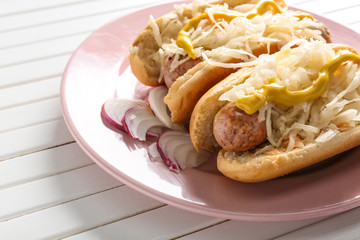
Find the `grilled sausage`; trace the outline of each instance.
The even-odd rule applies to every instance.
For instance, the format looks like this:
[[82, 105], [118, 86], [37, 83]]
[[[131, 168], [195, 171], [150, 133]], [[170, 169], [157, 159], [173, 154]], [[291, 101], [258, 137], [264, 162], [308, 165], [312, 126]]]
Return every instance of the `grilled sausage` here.
[[216, 140], [221, 147], [227, 151], [236, 152], [241, 152], [246, 151], [255, 147], [259, 145], [266, 140], [266, 130], [265, 121], [260, 122], [258, 119], [258, 113], [250, 115], [247, 114], [236, 106], [234, 103], [231, 103], [222, 108], [216, 115], [214, 120], [213, 127], [213, 132]]
[[177, 78], [183, 75], [190, 69], [203, 60], [199, 59], [201, 58], [193, 59], [190, 58], [172, 70], [171, 68], [172, 62], [176, 59], [172, 56], [171, 56], [166, 59], [163, 67], [164, 81], [167, 87], [169, 88]]

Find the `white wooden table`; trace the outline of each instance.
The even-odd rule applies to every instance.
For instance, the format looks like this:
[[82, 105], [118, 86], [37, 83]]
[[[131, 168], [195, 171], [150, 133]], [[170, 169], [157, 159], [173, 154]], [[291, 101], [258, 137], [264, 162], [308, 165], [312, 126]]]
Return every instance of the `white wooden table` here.
[[[0, 0], [0, 239], [118, 239], [326, 239], [360, 239], [360, 208], [331, 216], [304, 220], [281, 222], [253, 222], [237, 221], [200, 215], [175, 208], [142, 195], [116, 180], [95, 164], [85, 155], [70, 134], [62, 116], [59, 97], [59, 86], [64, 68], [74, 50], [90, 33], [109, 21], [148, 5], [166, 1], [152, 0]], [[348, 26], [356, 31], [360, 31], [360, 2], [355, 0], [287, 0], [288, 4], [323, 15]]]

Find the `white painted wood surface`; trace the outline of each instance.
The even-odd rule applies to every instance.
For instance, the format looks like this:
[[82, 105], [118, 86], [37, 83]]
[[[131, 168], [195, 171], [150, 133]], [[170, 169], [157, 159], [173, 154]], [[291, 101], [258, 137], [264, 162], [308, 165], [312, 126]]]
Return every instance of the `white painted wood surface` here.
[[[151, 4], [165, 2], [157, 0], [51, 0], [1, 0], [0, 6], [0, 239], [111, 239], [282, 239], [360, 239], [360, 213], [358, 208], [337, 215], [307, 220], [283, 222], [252, 222], [236, 221], [205, 216], [188, 212], [169, 206], [138, 193], [110, 176], [87, 157], [78, 146], [67, 129], [60, 110], [59, 87], [63, 70], [73, 51], [92, 31], [115, 18]], [[323, 15], [347, 25], [355, 30], [360, 32], [360, 2], [355, 0], [286, 0], [288, 4]]]

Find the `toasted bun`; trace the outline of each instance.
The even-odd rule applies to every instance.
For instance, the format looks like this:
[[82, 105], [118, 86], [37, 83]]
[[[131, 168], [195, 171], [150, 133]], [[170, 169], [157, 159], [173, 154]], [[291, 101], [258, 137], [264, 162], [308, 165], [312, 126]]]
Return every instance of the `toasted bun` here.
[[[159, 81], [160, 67], [161, 69], [159, 62], [154, 59], [154, 54], [158, 51], [160, 47], [155, 39], [154, 31], [149, 24], [137, 37], [130, 48], [130, 53], [129, 58], [132, 71], [139, 81], [148, 86], [155, 86], [163, 84], [162, 80]], [[178, 33], [185, 24], [185, 20], [192, 17], [192, 12], [189, 5], [189, 7], [184, 7], [184, 11], [175, 10], [155, 20], [161, 34], [162, 42], [169, 42], [177, 37]]]
[[327, 142], [310, 144], [302, 148], [298, 148], [288, 152], [282, 152], [280, 149], [279, 152], [270, 152], [255, 156], [252, 154], [248, 154], [240, 155], [232, 152], [220, 151], [217, 158], [217, 164], [218, 170], [226, 176], [232, 179], [243, 182], [260, 182], [276, 178], [287, 174], [311, 165], [317, 163], [330, 157], [360, 145], [360, 127], [355, 128], [339, 134]]
[[171, 113], [171, 117], [173, 122], [185, 122], [189, 120], [194, 107], [197, 102], [205, 92], [207, 92], [210, 88], [230, 74], [236, 70], [229, 68], [224, 68], [213, 66], [205, 62], [201, 62], [194, 67], [189, 70], [186, 74], [178, 78], [172, 85], [169, 89], [168, 95], [164, 98], [164, 102], [168, 105]]

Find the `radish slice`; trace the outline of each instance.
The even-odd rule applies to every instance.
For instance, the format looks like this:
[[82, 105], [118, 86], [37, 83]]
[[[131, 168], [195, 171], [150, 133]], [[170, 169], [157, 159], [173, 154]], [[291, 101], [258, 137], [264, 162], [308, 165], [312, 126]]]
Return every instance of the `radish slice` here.
[[196, 167], [207, 160], [208, 160], [212, 153], [204, 152], [197, 152], [192, 143], [190, 137], [189, 133], [180, 131], [170, 130], [163, 133], [159, 138], [157, 142], [158, 151], [159, 151], [166, 165], [172, 170], [178, 171], [181, 169]]
[[182, 125], [173, 123], [169, 114], [168, 108], [166, 104], [164, 102], [164, 98], [167, 94], [168, 93], [168, 89], [164, 86], [157, 86], [159, 87], [155, 87], [150, 90], [148, 96], [146, 97], [146, 101], [148, 101], [150, 107], [153, 112], [158, 119], [165, 124], [168, 128], [185, 131], [185, 127]]
[[124, 127], [122, 123], [122, 120], [127, 110], [135, 106], [140, 105], [146, 105], [146, 102], [142, 100], [124, 99], [109, 99], [102, 105], [101, 114], [104, 120], [112, 126], [122, 131], [125, 131]]
[[131, 137], [138, 139], [145, 142], [147, 133], [151, 128], [156, 127], [166, 127], [164, 124], [155, 117], [147, 105], [137, 105], [127, 110], [122, 121], [123, 124], [125, 129]]

